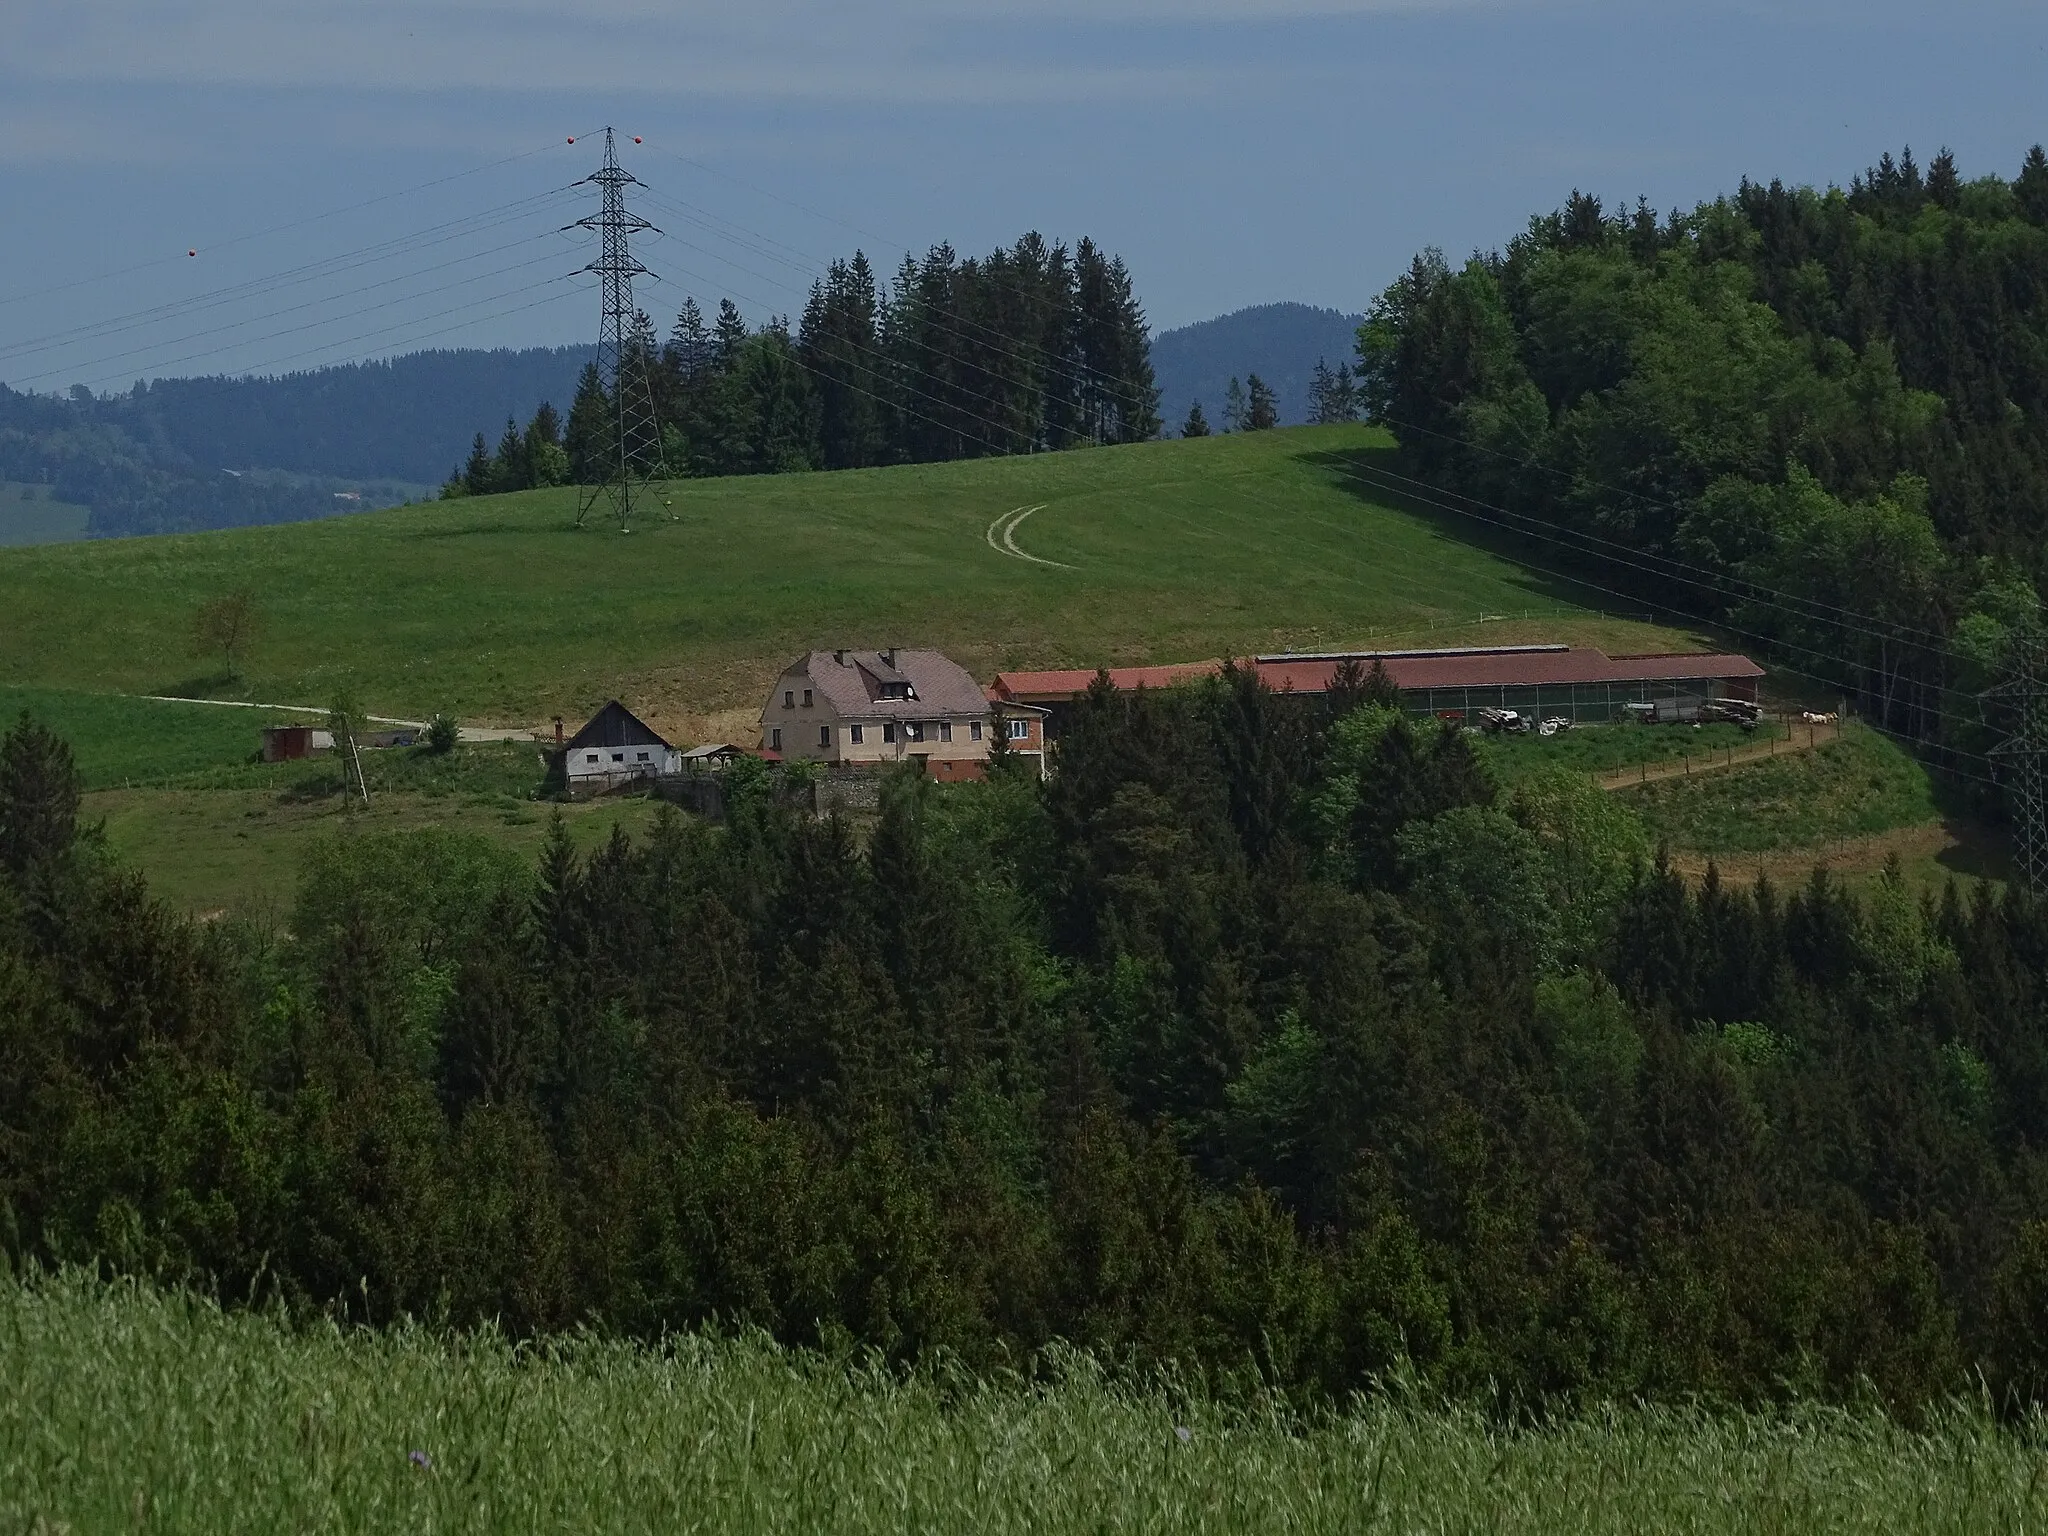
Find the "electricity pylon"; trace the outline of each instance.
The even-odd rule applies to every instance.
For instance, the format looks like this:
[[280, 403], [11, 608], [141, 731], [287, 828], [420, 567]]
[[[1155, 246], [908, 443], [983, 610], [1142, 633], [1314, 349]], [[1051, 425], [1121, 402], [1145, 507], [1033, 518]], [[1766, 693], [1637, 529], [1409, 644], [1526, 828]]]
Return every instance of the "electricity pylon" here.
[[630, 235], [659, 229], [626, 209], [625, 188], [642, 184], [618, 163], [612, 128], [606, 128], [603, 166], [585, 180], [602, 188], [602, 211], [565, 228], [584, 228], [600, 235], [601, 255], [584, 269], [601, 277], [602, 311], [597, 359], [600, 378], [608, 390], [610, 409], [604, 459], [605, 478], [581, 490], [576, 521], [580, 528], [599, 499], [607, 499], [621, 531], [630, 531], [636, 485], [667, 478], [651, 371], [652, 333], [639, 331], [633, 295], [633, 276], [651, 274], [630, 252]]

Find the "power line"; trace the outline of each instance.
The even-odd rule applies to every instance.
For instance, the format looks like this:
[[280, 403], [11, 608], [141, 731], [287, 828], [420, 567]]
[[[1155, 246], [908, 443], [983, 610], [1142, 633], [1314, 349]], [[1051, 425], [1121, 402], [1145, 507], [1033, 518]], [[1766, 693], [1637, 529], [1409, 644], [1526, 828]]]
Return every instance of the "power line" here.
[[[212, 252], [297, 229], [532, 158], [555, 147], [553, 140], [548, 144], [355, 203], [253, 231], [206, 242], [205, 248]], [[101, 282], [189, 259], [172, 255], [1, 297], [0, 307]]]

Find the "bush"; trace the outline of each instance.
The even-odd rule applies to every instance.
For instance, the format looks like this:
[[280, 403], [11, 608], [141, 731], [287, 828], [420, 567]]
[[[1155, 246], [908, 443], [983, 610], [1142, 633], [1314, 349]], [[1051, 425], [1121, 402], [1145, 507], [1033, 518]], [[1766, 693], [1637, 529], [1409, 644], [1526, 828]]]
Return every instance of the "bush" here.
[[437, 754], [445, 754], [452, 750], [459, 740], [459, 725], [453, 717], [445, 713], [438, 713], [430, 720], [426, 732], [426, 743], [430, 750]]

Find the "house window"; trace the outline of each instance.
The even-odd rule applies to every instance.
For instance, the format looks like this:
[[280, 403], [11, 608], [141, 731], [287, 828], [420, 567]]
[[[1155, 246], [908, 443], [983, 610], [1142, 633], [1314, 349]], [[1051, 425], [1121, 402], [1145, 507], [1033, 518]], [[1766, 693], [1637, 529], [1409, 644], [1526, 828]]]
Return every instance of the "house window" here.
[[782, 732], [780, 728], [776, 728], [771, 731], [771, 739], [770, 744], [771, 750], [780, 752], [782, 745]]
[[599, 763], [599, 754], [595, 752], [586, 753], [586, 761], [591, 764]]
[[636, 753], [636, 760], [640, 762], [647, 762], [649, 759], [649, 754], [643, 751]]
[[864, 738], [864, 727], [858, 723], [849, 727], [851, 743], [855, 745], [863, 744]]
[[907, 741], [920, 743], [923, 739], [923, 725], [918, 722], [907, 722], [905, 728]]
[[813, 708], [813, 690], [807, 689], [803, 691], [803, 707], [807, 710]]
[[940, 722], [939, 730], [941, 742], [950, 742], [952, 738], [952, 721]]
[[616, 752], [611, 754], [611, 760], [616, 763], [624, 762], [624, 756], [623, 752]]
[[1013, 741], [1029, 740], [1030, 728], [1029, 721], [1025, 719], [1013, 719], [1008, 722], [1008, 738]]
[[830, 725], [820, 725], [819, 730], [819, 748], [830, 748], [832, 744], [832, 734]]
[[794, 709], [794, 698], [793, 691], [786, 690], [784, 696], [784, 709]]
[[883, 742], [893, 744], [896, 740], [896, 729], [893, 722], [885, 722], [883, 726]]
[[970, 740], [977, 742], [983, 740], [983, 725], [980, 720], [970, 721]]

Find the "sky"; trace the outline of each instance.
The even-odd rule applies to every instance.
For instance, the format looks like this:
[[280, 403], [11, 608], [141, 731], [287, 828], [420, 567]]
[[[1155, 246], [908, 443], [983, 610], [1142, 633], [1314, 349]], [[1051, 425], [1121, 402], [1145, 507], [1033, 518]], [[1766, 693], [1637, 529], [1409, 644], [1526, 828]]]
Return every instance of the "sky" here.
[[1033, 230], [1070, 241], [1085, 234], [1126, 259], [1155, 330], [1282, 299], [1360, 311], [1422, 247], [1493, 248], [1576, 189], [1668, 210], [1733, 190], [1743, 177], [1840, 184], [1888, 150], [1953, 148], [1964, 174], [2014, 173], [2027, 146], [2048, 137], [2048, 7], [2035, 0], [1776, 0], [895, 0], [609, 0], [0, 0], [0, 379], [17, 388], [116, 390], [142, 377], [302, 368], [435, 346], [531, 345], [589, 340], [598, 318], [586, 236], [561, 228], [593, 210], [594, 129], [615, 124], [625, 165], [647, 184], [636, 206], [662, 229], [635, 247], [652, 272], [636, 296], [664, 328], [685, 295], [734, 297], [753, 319], [796, 310], [819, 267], [859, 246], [883, 269], [941, 239], [973, 254]]

